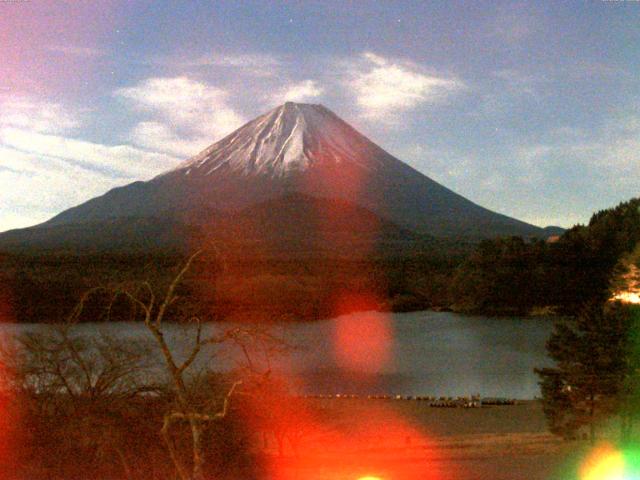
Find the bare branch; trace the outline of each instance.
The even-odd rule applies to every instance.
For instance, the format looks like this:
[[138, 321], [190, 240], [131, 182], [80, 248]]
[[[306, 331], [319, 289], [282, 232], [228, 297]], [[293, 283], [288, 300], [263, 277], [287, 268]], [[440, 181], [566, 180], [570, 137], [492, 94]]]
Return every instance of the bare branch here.
[[146, 323], [150, 321], [152, 313], [152, 305], [153, 297], [150, 301], [149, 305], [146, 304], [127, 290], [120, 288], [115, 291], [112, 303], [120, 295], [124, 296], [129, 299], [133, 303], [139, 306], [143, 310], [145, 317], [144, 321]]
[[164, 416], [163, 427], [162, 425], [161, 433], [173, 464], [175, 466], [177, 473], [181, 480], [190, 480], [190, 476], [179, 457], [175, 443], [171, 435], [170, 428], [176, 418], [174, 414], [168, 414]]
[[80, 299], [67, 319], [67, 323], [70, 324], [77, 323], [78, 320], [84, 308], [85, 303], [87, 302], [90, 296], [100, 291], [107, 291], [106, 287], [102, 286], [98, 286], [90, 289], [85, 292]]
[[182, 280], [184, 276], [190, 268], [195, 258], [201, 254], [203, 250], [199, 250], [192, 254], [183, 267], [172, 281], [168, 289], [163, 302], [162, 303], [156, 316], [156, 326], [160, 326], [163, 320], [167, 307], [175, 300], [175, 290]]
[[182, 364], [178, 369], [180, 373], [184, 372], [196, 359], [201, 349], [207, 342], [203, 342], [201, 339], [202, 331], [202, 322], [198, 317], [194, 317], [197, 323], [197, 330], [195, 342], [194, 346], [190, 354], [186, 360]]
[[222, 411], [214, 415], [214, 419], [220, 419], [226, 417], [228, 411], [230, 399], [236, 390], [243, 382], [241, 380], [234, 382], [224, 399]]

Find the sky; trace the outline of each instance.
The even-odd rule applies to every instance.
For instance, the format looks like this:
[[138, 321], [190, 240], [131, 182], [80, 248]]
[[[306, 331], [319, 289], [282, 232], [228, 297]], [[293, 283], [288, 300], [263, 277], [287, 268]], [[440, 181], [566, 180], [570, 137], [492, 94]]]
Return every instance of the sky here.
[[253, 118], [288, 100], [323, 104], [389, 152], [431, 178], [484, 207], [542, 226], [587, 223], [592, 213], [638, 195], [640, 182], [640, 1], [452, 1], [440, 2], [308, 1], [266, 2], [218, 1], [0, 0], [0, 231], [37, 224], [70, 207], [135, 180], [145, 180], [175, 166]]

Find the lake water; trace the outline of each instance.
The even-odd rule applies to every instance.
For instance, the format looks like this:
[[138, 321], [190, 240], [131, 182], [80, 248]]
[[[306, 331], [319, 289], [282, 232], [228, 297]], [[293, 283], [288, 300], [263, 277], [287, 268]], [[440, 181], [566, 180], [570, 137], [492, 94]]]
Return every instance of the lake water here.
[[[270, 360], [273, 371], [285, 371], [298, 382], [301, 392], [321, 394], [368, 394], [453, 396], [479, 393], [483, 396], [527, 399], [539, 396], [538, 380], [532, 369], [549, 365], [551, 361], [546, 357], [545, 343], [552, 330], [553, 320], [546, 318], [530, 318], [466, 316], [448, 312], [419, 312], [391, 314], [361, 313], [310, 323], [278, 325], [270, 328], [272, 335], [285, 338], [295, 349], [285, 356]], [[151, 340], [150, 335], [143, 324], [131, 323], [83, 324], [74, 327], [75, 334], [84, 336], [107, 335], [124, 342]], [[382, 319], [384, 330], [383, 341], [372, 344], [370, 353], [366, 332], [348, 338], [353, 350], [361, 355], [356, 363], [344, 364], [351, 348], [344, 354], [335, 345], [344, 325], [363, 325], [371, 320]], [[202, 352], [196, 370], [206, 367], [222, 371], [232, 369], [242, 358], [239, 350], [212, 348]], [[167, 340], [179, 355], [184, 355], [192, 341], [195, 326], [165, 325]], [[0, 326], [0, 333], [9, 336], [21, 331], [37, 331], [53, 327], [42, 325], [4, 325]], [[206, 326], [207, 333], [214, 333], [230, 327], [227, 323]], [[150, 345], [158, 357], [152, 361], [161, 366], [159, 351], [151, 341]]]

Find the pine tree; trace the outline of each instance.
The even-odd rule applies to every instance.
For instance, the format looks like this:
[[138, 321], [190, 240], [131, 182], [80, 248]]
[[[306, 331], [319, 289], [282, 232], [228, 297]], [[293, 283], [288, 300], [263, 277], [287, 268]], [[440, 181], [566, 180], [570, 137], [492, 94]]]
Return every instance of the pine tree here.
[[603, 307], [597, 304], [593, 304], [584, 309], [578, 317], [561, 319], [555, 326], [554, 332], [547, 343], [547, 351], [556, 364], [554, 368], [537, 369], [536, 373], [540, 376], [543, 399], [543, 408], [551, 431], [566, 438], [573, 438], [581, 427], [588, 427], [591, 441], [595, 440], [596, 425], [599, 420], [618, 411], [630, 392], [630, 380], [635, 373], [631, 359], [633, 324], [629, 309], [618, 303], [612, 303]]

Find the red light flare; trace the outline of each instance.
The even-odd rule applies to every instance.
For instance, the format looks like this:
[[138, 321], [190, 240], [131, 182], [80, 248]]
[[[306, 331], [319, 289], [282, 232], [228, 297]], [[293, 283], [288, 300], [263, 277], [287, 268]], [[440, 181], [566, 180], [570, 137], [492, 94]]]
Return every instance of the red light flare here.
[[[248, 208], [249, 214], [240, 213], [230, 221], [212, 221], [207, 235], [220, 241], [222, 256], [227, 257], [226, 270], [209, 278], [215, 285], [202, 291], [203, 297], [216, 295], [207, 302], [228, 318], [241, 321], [276, 321], [287, 311], [290, 317], [310, 317], [319, 313], [324, 317], [339, 313], [324, 299], [340, 297], [344, 291], [351, 292], [355, 283], [368, 285], [359, 289], [367, 294], [384, 290], [373, 286], [374, 282], [380, 283], [381, 278], [371, 278], [372, 258], [375, 253], [381, 228], [380, 217], [357, 205], [358, 199], [366, 197], [370, 200], [379, 194], [370, 188], [371, 165], [365, 164], [372, 154], [366, 145], [349, 145], [353, 149], [362, 148], [354, 155], [365, 160], [362, 165], [351, 161], [341, 161], [328, 153], [334, 150], [324, 145], [312, 145], [315, 162], [306, 169], [274, 187], [280, 195]], [[299, 263], [290, 262], [286, 271], [270, 264], [274, 254], [281, 255], [301, 255], [303, 259]], [[248, 192], [261, 192], [261, 187], [248, 178], [245, 187]], [[230, 180], [228, 194], [234, 197], [237, 185]], [[262, 299], [269, 305], [268, 311], [260, 303]], [[332, 199], [326, 198], [326, 191], [333, 192]], [[310, 262], [305, 259], [310, 253], [314, 260]], [[353, 259], [344, 256], [355, 257], [360, 263], [356, 265]], [[321, 287], [321, 299], [312, 295], [319, 293]]]
[[190, 252], [203, 249], [189, 274], [198, 279], [194, 284], [198, 300], [212, 316], [238, 322], [265, 322], [277, 320], [269, 317], [269, 313], [259, 306], [269, 299], [279, 299], [273, 294], [278, 292], [280, 278], [268, 271], [265, 267], [268, 263], [269, 249], [274, 246], [270, 243], [270, 237], [265, 230], [265, 219], [263, 215], [240, 215], [209, 219], [206, 226], [203, 238], [198, 235], [187, 237]]
[[356, 198], [363, 192], [367, 179], [368, 171], [364, 167], [348, 162], [344, 162], [337, 160], [331, 156], [324, 157], [319, 148], [314, 153], [316, 160], [311, 167], [305, 170], [299, 184], [302, 190], [318, 197], [322, 197], [324, 192], [330, 191], [339, 193], [339, 197], [348, 196], [352, 198]]
[[[271, 480], [291, 480], [301, 478], [309, 480], [358, 480], [366, 478], [416, 480], [440, 480], [456, 478], [449, 462], [439, 457], [434, 444], [425, 434], [405, 420], [388, 404], [372, 400], [366, 401], [359, 400], [342, 411], [341, 402], [351, 402], [351, 400], [323, 400], [334, 403], [328, 405], [318, 404], [316, 400], [257, 393], [243, 406], [244, 420], [254, 434], [256, 443], [265, 455], [265, 478]], [[356, 409], [352, 414], [348, 408]]]
[[[368, 295], [360, 295], [344, 294], [339, 297], [335, 310], [337, 317], [334, 321], [333, 334], [334, 355], [338, 363], [342, 368], [353, 371], [377, 372], [392, 359], [393, 333], [388, 313], [376, 311], [379, 307], [378, 302], [375, 297]], [[346, 315], [355, 311], [359, 312], [352, 315]]]
[[[20, 448], [18, 444], [20, 429], [20, 418], [16, 399], [11, 389], [11, 370], [0, 361], [0, 480], [11, 478], [8, 472], [14, 471]], [[12, 302], [12, 293], [9, 283], [6, 279], [0, 278], [0, 328], [5, 324], [14, 322], [14, 318]], [[0, 333], [0, 343], [6, 344], [8, 340], [4, 329]], [[0, 265], [4, 259], [0, 258]]]
[[[350, 256], [338, 266], [338, 280], [331, 295], [333, 299], [330, 311], [332, 317], [336, 317], [333, 336], [334, 355], [340, 366], [348, 370], [376, 372], [390, 360], [393, 336], [388, 315], [380, 312], [386, 281], [373, 266], [377, 240], [382, 226], [379, 217], [356, 205], [359, 199], [378, 194], [367, 190], [371, 172], [366, 165], [337, 161], [333, 158], [321, 158], [303, 175], [301, 187], [309, 193], [328, 191], [336, 192], [336, 196], [356, 200], [353, 204], [337, 200], [316, 200], [316, 213], [318, 228], [317, 234], [323, 244], [327, 245], [333, 255], [342, 256], [346, 253]], [[371, 156], [371, 151], [361, 151], [359, 156], [366, 161]], [[364, 313], [348, 316], [344, 315], [355, 311]], [[323, 150], [320, 146], [316, 155]]]
[[[287, 365], [279, 379], [274, 371], [262, 377], [256, 376], [254, 384], [247, 382], [236, 404], [243, 425], [266, 455], [266, 479], [283, 480], [302, 478], [310, 480], [404, 479], [437, 480], [454, 477], [441, 459], [437, 459], [434, 444], [426, 435], [404, 418], [389, 404], [361, 400], [356, 404], [339, 404], [336, 415], [347, 415], [349, 425], [345, 425], [323, 412], [324, 406], [316, 400], [292, 395], [298, 380]], [[321, 159], [298, 178], [300, 190], [314, 197], [301, 214], [298, 207], [289, 212], [273, 211], [244, 218], [234, 224], [234, 238], [240, 240], [269, 237], [273, 215], [286, 220], [276, 234], [288, 233], [296, 239], [302, 228], [311, 245], [329, 249], [329, 256], [338, 254], [338, 258], [357, 253], [359, 260], [349, 267], [338, 261], [340, 271], [331, 271], [332, 278], [326, 280], [329, 289], [326, 308], [331, 318], [336, 317], [333, 334], [333, 353], [341, 369], [376, 373], [392, 359], [393, 334], [389, 314], [380, 312], [385, 281], [373, 273], [371, 258], [374, 253], [381, 226], [378, 217], [346, 201], [321, 198], [320, 192], [333, 191], [338, 198], [357, 199], [365, 195], [371, 198], [378, 193], [367, 190], [369, 170], [362, 166], [336, 162], [333, 158]], [[232, 283], [224, 285], [221, 291], [233, 302], [256, 298], [269, 289], [252, 278], [256, 288], [240, 288]], [[237, 278], [249, 285], [231, 261], [223, 277]], [[248, 252], [233, 249], [225, 254], [239, 257]], [[255, 251], [263, 253], [264, 242], [255, 245]], [[277, 275], [271, 274], [272, 280], [279, 285]], [[346, 315], [355, 311], [362, 312], [357, 315]]]
[[[318, 158], [314, 164], [302, 174], [298, 181], [298, 187], [307, 194], [317, 198], [315, 215], [319, 230], [313, 233], [326, 245], [334, 247], [334, 253], [344, 253], [361, 258], [366, 258], [375, 252], [376, 243], [381, 227], [379, 218], [361, 206], [379, 194], [370, 188], [371, 171], [366, 166], [347, 161], [337, 160], [331, 156], [326, 158], [322, 156], [323, 147], [319, 145], [314, 155]], [[372, 153], [368, 151], [361, 151], [359, 156], [366, 160]], [[343, 246], [350, 247], [348, 252], [339, 252]], [[326, 192], [332, 192], [332, 200], [326, 199]]]

